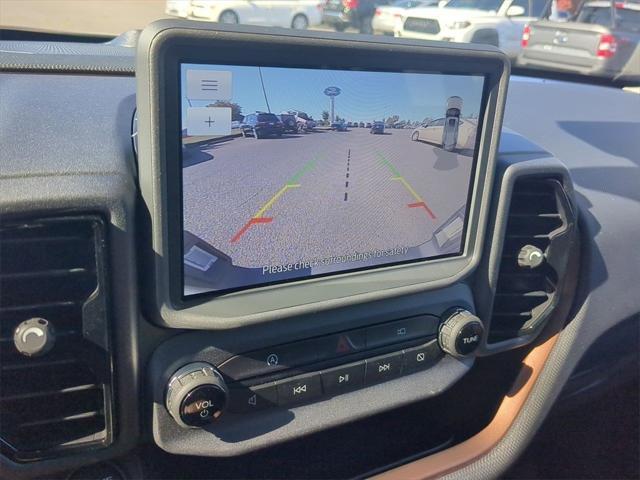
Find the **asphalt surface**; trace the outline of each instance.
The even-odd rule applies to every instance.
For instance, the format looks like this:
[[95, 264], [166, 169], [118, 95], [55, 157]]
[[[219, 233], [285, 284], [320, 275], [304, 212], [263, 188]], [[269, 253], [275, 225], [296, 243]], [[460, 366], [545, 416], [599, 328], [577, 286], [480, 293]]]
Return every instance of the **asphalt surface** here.
[[[15, 0], [0, 0], [0, 24], [4, 27], [12, 27], [80, 34], [95, 34], [115, 36], [127, 31], [143, 28], [155, 20], [167, 18], [177, 18], [165, 14], [166, 0]], [[316, 30], [334, 31], [330, 27], [323, 25], [317, 25], [310, 28]], [[348, 29], [352, 33], [357, 33], [354, 29]]]
[[[217, 144], [187, 147], [184, 157], [184, 202], [185, 228], [232, 258], [235, 266], [254, 268], [397, 248], [427, 246], [430, 254], [438, 254], [433, 237], [434, 232], [465, 204], [473, 157], [445, 151], [433, 145], [410, 140], [411, 130], [389, 130], [385, 135], [373, 135], [366, 129], [352, 129], [347, 132], [321, 131], [266, 139], [238, 138]], [[377, 261], [377, 263], [403, 260], [402, 251]], [[357, 268], [361, 265], [349, 264], [341, 268]]]

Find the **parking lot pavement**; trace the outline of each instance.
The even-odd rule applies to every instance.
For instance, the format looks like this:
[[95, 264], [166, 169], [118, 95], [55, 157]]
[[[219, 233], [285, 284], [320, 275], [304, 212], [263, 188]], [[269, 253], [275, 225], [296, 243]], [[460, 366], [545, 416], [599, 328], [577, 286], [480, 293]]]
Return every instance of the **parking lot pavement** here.
[[[160, 0], [42, 0], [0, 0], [0, 24], [5, 27], [14, 27], [82, 34], [116, 35], [130, 30], [141, 29], [155, 20], [166, 18], [175, 18], [165, 14], [166, 0]], [[324, 24], [311, 27], [315, 30], [334, 31]], [[349, 28], [348, 32], [357, 32]]]
[[[186, 149], [183, 173], [185, 229], [231, 257], [235, 266], [255, 268], [398, 247], [418, 247], [431, 242], [434, 232], [465, 204], [473, 157], [445, 151], [427, 143], [410, 141], [411, 130], [390, 130], [384, 135], [371, 135], [368, 129], [352, 129], [347, 132], [321, 131], [266, 139], [240, 138], [217, 144]], [[198, 162], [191, 161], [193, 155], [204, 159]]]

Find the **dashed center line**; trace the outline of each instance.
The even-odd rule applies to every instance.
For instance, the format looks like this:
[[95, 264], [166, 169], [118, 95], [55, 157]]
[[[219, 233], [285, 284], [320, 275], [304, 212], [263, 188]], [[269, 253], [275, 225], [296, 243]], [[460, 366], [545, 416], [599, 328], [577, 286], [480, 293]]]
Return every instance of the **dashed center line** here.
[[[350, 178], [349, 177], [350, 160], [351, 154], [351, 149], [348, 149], [347, 157], [346, 172], [346, 179]], [[348, 201], [348, 191], [345, 191], [344, 196], [344, 201]], [[345, 181], [345, 189], [348, 189], [349, 185], [349, 180]]]

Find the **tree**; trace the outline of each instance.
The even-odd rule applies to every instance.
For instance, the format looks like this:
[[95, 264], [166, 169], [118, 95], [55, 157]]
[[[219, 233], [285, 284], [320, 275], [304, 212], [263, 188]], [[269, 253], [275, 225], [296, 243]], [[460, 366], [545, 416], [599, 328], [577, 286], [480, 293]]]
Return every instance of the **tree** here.
[[210, 107], [224, 107], [231, 108], [232, 112], [232, 121], [243, 121], [244, 117], [241, 112], [241, 108], [238, 104], [226, 101], [219, 100], [214, 103], [207, 106]]
[[387, 127], [391, 127], [392, 126], [396, 123], [398, 122], [400, 117], [397, 115], [392, 115], [386, 119], [385, 124]]
[[324, 110], [323, 112], [322, 110], [322, 119], [325, 123], [329, 121], [329, 119], [330, 115], [328, 111]]
[[340, 122], [344, 122], [345, 120], [339, 116], [337, 114], [335, 117], [335, 122], [339, 123]]

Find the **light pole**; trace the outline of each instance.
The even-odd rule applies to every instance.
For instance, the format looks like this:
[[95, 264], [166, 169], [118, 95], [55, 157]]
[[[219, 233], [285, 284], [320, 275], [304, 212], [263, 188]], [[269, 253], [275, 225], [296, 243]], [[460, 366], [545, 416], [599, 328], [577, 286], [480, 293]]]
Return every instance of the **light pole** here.
[[267, 96], [265, 88], [262, 74], [261, 67], [258, 67], [261, 84], [266, 105], [269, 113], [271, 113], [270, 107]]
[[335, 96], [330, 96], [330, 116], [331, 122], [332, 124], [335, 120]]

